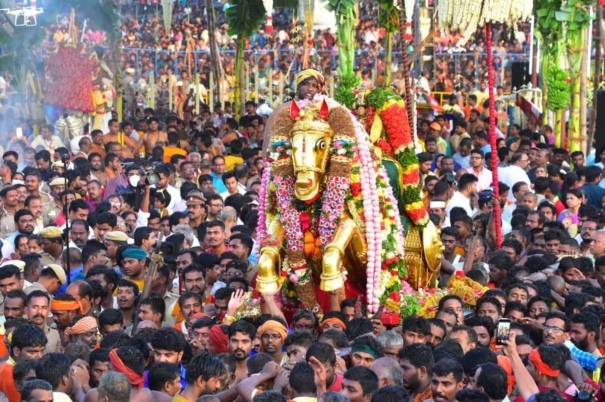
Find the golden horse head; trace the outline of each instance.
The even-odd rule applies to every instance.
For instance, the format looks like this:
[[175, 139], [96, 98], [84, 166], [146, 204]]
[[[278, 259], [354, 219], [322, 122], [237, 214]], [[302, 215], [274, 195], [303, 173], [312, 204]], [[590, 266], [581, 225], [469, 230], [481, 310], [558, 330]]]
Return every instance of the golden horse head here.
[[321, 103], [316, 103], [302, 110], [293, 101], [291, 105], [291, 116], [295, 123], [291, 131], [292, 155], [294, 172], [296, 180], [295, 187], [295, 197], [302, 201], [313, 201], [319, 196], [320, 186], [323, 177], [326, 171], [326, 167], [330, 154], [330, 146], [334, 133], [327, 121], [329, 113], [329, 108], [325, 100]]

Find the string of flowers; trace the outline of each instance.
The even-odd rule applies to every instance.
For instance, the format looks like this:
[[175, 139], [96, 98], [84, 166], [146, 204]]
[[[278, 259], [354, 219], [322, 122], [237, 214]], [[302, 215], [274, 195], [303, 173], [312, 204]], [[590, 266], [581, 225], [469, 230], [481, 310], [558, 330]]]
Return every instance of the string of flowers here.
[[261, 187], [259, 197], [257, 234], [255, 244], [252, 253], [258, 257], [261, 245], [265, 238], [267, 229], [266, 225], [267, 221], [266, 211], [270, 194], [270, 185], [271, 171], [269, 162], [265, 161], [261, 179]]

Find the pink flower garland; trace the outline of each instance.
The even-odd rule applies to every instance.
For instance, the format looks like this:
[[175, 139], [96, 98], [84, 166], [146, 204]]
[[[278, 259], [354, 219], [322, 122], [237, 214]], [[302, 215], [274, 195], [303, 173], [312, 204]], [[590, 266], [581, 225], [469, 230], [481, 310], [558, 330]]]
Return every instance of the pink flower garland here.
[[258, 260], [261, 245], [265, 237], [267, 228], [266, 223], [267, 223], [266, 210], [268, 204], [268, 200], [270, 192], [269, 188], [270, 186], [271, 171], [269, 163], [265, 161], [261, 182], [261, 188], [259, 196], [259, 202], [258, 211], [259, 209], [256, 241], [253, 249], [252, 254], [257, 256]]
[[360, 160], [360, 174], [362, 186], [363, 211], [366, 228], [367, 252], [367, 283], [366, 288], [368, 303], [368, 313], [375, 313], [379, 308], [379, 300], [378, 285], [380, 284], [381, 266], [382, 243], [381, 238], [381, 225], [379, 199], [376, 186], [376, 165], [372, 158], [368, 135], [358, 121], [354, 119], [355, 130]]

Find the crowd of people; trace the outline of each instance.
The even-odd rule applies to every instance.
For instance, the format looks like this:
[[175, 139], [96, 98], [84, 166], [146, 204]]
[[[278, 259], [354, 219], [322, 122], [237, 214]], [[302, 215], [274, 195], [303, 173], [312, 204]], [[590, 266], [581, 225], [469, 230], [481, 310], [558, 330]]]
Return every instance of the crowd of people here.
[[[204, 108], [198, 117], [186, 111], [182, 118], [167, 110], [164, 104], [145, 109], [142, 117], [121, 122], [113, 118], [104, 130], [93, 130], [75, 141], [68, 141], [47, 124], [38, 136], [18, 134], [6, 146], [0, 170], [1, 309], [0, 346], [0, 397], [11, 402], [89, 401], [267, 401], [382, 402], [399, 401], [524, 402], [602, 401], [605, 309], [602, 290], [605, 285], [605, 181], [602, 177], [605, 149], [588, 155], [555, 147], [553, 128], [529, 122], [499, 133], [497, 152], [491, 153], [481, 92], [469, 96], [468, 110], [460, 110], [452, 127], [445, 115], [418, 122], [419, 160], [425, 203], [444, 245], [440, 285], [453, 275], [463, 275], [490, 289], [468, 298], [446, 295], [423, 316], [409, 315], [395, 325], [381, 321], [380, 314], [368, 318], [363, 299], [344, 299], [321, 314], [308, 310], [287, 311], [280, 303], [282, 292], [255, 294], [258, 205], [263, 169], [263, 135], [271, 112], [252, 101], [246, 102], [246, 114], [238, 119], [227, 105], [219, 114]], [[318, 73], [298, 82], [299, 98], [314, 97], [324, 83]], [[502, 232], [497, 234], [493, 206], [500, 205]], [[499, 182], [493, 183], [492, 158], [497, 158]], [[12, 108], [1, 107], [3, 122], [11, 121]], [[161, 250], [163, 262], [152, 257]]]

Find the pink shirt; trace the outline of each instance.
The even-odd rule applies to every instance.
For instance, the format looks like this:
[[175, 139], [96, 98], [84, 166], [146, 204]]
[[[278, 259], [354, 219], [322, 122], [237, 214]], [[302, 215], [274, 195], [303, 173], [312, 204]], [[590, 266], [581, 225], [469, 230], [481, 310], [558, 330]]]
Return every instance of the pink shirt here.
[[484, 168], [478, 173], [472, 168], [468, 170], [468, 173], [472, 174], [478, 178], [478, 182], [477, 187], [478, 191], [483, 191], [487, 189], [492, 186], [493, 181], [492, 172], [488, 169]]

